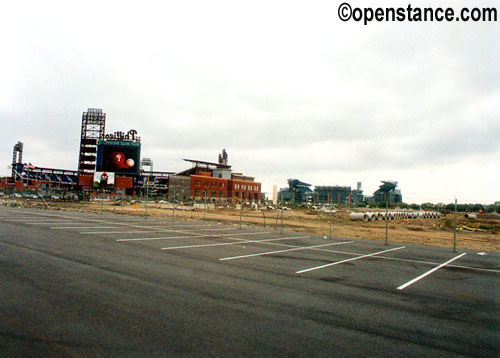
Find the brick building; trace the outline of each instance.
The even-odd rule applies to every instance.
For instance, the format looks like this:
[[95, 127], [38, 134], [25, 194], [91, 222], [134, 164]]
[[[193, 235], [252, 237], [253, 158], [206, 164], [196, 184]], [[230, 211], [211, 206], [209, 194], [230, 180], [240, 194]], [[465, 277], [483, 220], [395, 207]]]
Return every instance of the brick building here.
[[204, 200], [205, 197], [210, 201], [247, 201], [256, 202], [261, 200], [261, 183], [255, 181], [253, 177], [244, 176], [240, 173], [232, 173], [230, 165], [185, 159], [187, 161], [193, 163], [193, 167], [189, 169], [177, 174], [177, 176], [188, 176], [191, 178], [190, 193], [190, 197], [195, 200]]

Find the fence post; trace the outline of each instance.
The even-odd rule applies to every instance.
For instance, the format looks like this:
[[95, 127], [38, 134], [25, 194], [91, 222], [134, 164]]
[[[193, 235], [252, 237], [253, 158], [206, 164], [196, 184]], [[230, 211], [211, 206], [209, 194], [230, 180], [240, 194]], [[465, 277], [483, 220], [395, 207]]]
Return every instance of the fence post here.
[[385, 245], [388, 245], [388, 219], [389, 221], [388, 214], [388, 193], [386, 193], [386, 206], [385, 223]]
[[283, 229], [283, 207], [282, 205], [281, 212], [281, 221], [280, 230], [280, 234], [282, 233]]
[[204, 201], [204, 225], [206, 225], [206, 220], [207, 204], [207, 192], [205, 192]]
[[332, 202], [330, 199], [330, 204], [329, 221], [329, 238], [331, 241], [332, 237], [332, 209], [333, 211], [332, 206]]
[[239, 228], [241, 231], [242, 227], [242, 214], [243, 206], [243, 202], [241, 199], [240, 204], [240, 215]]
[[456, 241], [457, 227], [456, 223], [457, 219], [457, 200], [455, 197], [454, 216], [454, 238], [453, 251], [456, 252]]

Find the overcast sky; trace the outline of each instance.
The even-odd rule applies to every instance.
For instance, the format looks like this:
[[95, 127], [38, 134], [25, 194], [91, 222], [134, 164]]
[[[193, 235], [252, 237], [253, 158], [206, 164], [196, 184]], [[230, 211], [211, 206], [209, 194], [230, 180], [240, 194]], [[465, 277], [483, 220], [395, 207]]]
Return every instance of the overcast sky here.
[[[272, 185], [286, 186], [286, 178], [297, 178], [312, 184], [353, 186], [361, 180], [365, 194], [373, 194], [382, 180], [396, 180], [406, 203], [466, 201], [488, 203], [500, 200], [500, 27], [498, 23], [373, 23], [341, 22], [336, 14], [340, 1], [208, 1], [77, 1], [5, 1], [0, 12], [1, 55], [0, 60], [0, 175], [10, 175], [13, 145], [18, 141], [24, 142], [24, 160], [38, 166], [77, 169], [82, 111], [100, 107], [107, 114], [106, 133], [134, 128], [142, 138], [142, 157], [152, 157], [155, 170], [180, 171], [190, 166], [183, 158], [215, 161], [224, 147], [234, 170], [256, 177], [265, 192], [272, 192]], [[413, 6], [498, 7], [498, 1], [411, 1]], [[406, 2], [370, 1], [350, 1], [352, 6], [407, 6]]]

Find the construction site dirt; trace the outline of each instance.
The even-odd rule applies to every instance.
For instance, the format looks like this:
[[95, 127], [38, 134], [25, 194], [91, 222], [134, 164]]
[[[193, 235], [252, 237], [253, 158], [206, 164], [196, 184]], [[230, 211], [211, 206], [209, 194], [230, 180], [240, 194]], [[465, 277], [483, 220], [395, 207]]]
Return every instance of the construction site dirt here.
[[[41, 209], [62, 210], [73, 210], [95, 212], [113, 212], [117, 214], [148, 216], [156, 218], [163, 218], [168, 222], [176, 219], [215, 222], [227, 224], [264, 227], [269, 230], [282, 230], [318, 234], [330, 237], [330, 213], [302, 208], [283, 210], [274, 210], [249, 208], [215, 208], [211, 205], [205, 210], [202, 203], [195, 208], [178, 204], [173, 208], [171, 203], [147, 202], [96, 201], [86, 202], [52, 202], [46, 204], [39, 200], [22, 199], [10, 200], [3, 200], [3, 205], [27, 207], [37, 207]], [[438, 218], [423, 218], [394, 220], [388, 221], [388, 241], [393, 242], [454, 248], [454, 213], [447, 213]], [[496, 252], [500, 252], [500, 214], [477, 214], [477, 219], [466, 219], [463, 213], [457, 213], [456, 249]], [[381, 241], [386, 240], [386, 224], [384, 220], [366, 222], [349, 220], [350, 209], [338, 209], [332, 214], [331, 235], [336, 238], [352, 238]]]

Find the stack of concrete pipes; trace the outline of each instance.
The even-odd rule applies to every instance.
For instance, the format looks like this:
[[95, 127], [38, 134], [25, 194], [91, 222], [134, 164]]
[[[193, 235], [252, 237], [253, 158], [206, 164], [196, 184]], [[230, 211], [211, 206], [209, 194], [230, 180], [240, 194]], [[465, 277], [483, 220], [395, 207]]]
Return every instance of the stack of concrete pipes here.
[[[389, 211], [388, 214], [388, 220], [412, 219], [421, 218], [440, 218], [441, 216], [440, 212], [417, 211]], [[364, 222], [380, 220], [386, 220], [386, 212], [367, 212], [363, 213], [357, 212], [352, 212], [349, 216], [350, 219], [356, 221], [364, 221]]]

